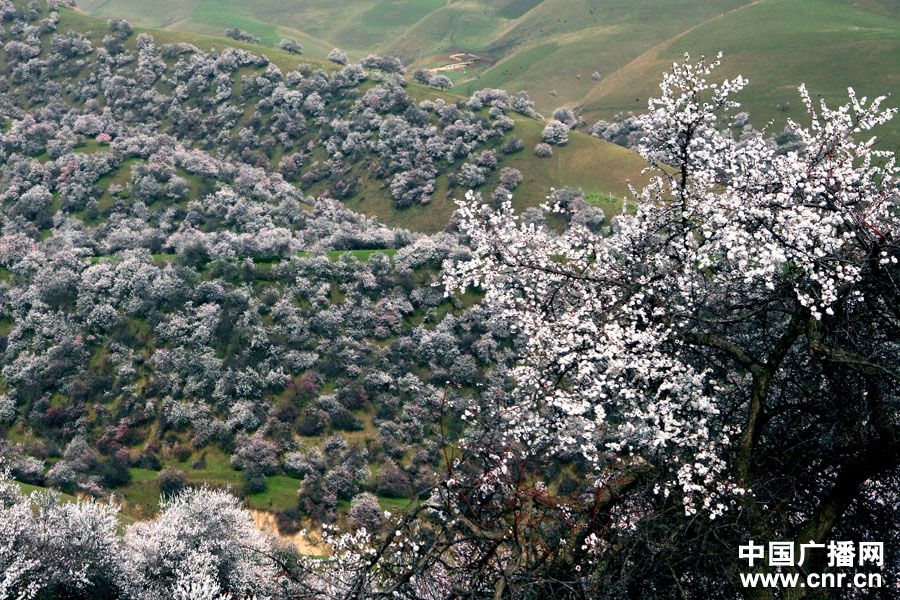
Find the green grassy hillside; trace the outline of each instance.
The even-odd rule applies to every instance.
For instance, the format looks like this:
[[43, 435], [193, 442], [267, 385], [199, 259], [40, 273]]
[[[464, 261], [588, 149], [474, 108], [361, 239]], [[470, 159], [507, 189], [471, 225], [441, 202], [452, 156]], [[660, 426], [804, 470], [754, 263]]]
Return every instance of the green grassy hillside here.
[[[513, 205], [518, 211], [544, 203], [551, 188], [569, 186], [581, 189], [588, 199], [603, 208], [608, 217], [618, 213], [622, 200], [628, 193], [628, 181], [638, 182], [642, 180], [641, 170], [646, 163], [634, 152], [580, 132], [572, 132], [567, 146], [554, 148], [554, 156], [546, 158], [537, 158], [531, 150], [540, 140], [543, 122], [519, 117], [514, 133], [525, 142], [525, 150], [504, 160], [505, 165], [519, 169], [525, 175], [522, 184], [514, 191]], [[456, 207], [455, 200], [463, 199], [465, 189], [448, 190], [444, 182], [439, 180], [439, 187], [430, 204], [398, 210], [379, 184], [369, 181], [360, 194], [345, 204], [352, 209], [377, 218], [387, 225], [430, 233], [442, 230]], [[489, 190], [497, 185], [496, 172], [484, 189]]]
[[136, 25], [152, 28], [222, 36], [224, 30], [231, 27], [238, 27], [258, 37], [265, 46], [275, 47], [282, 38], [295, 38], [303, 44], [305, 54], [313, 57], [324, 58], [333, 46], [329, 43], [318, 39], [308, 33], [292, 27], [290, 21], [282, 21], [277, 14], [260, 13], [258, 3], [250, 3], [240, 0], [186, 0], [85, 0], [78, 4], [80, 9], [94, 16], [102, 18], [120, 17], [129, 19]]
[[[789, 105], [796, 114], [796, 86], [803, 81], [822, 98], [840, 100], [849, 84], [868, 94], [900, 91], [900, 4], [895, 0], [541, 0], [356, 0], [315, 0], [299, 3], [288, 0], [183, 0], [82, 0], [82, 9], [99, 16], [126, 16], [143, 25], [212, 34], [231, 26], [246, 29], [270, 46], [286, 35], [302, 40], [310, 56], [322, 56], [335, 44], [358, 56], [371, 52], [400, 55], [417, 66], [438, 67], [455, 61], [449, 55], [462, 50], [476, 52], [484, 59], [479, 64], [447, 72], [465, 94], [484, 86], [528, 91], [544, 112], [563, 104], [585, 107], [588, 120], [612, 115], [621, 110], [643, 110], [648, 96], [656, 93], [660, 72], [685, 51], [695, 54], [725, 51], [727, 72], [743, 72], [754, 84], [743, 100], [758, 126], [783, 114], [777, 108]], [[897, 125], [884, 133], [893, 148], [900, 140]]]
[[[852, 85], [860, 95], [892, 94], [889, 104], [897, 106], [900, 80], [900, 2], [847, 2], [840, 0], [759, 0], [707, 22], [643, 54], [592, 89], [584, 98], [584, 106], [590, 113], [609, 116], [620, 110], [641, 110], [649, 96], [658, 92], [659, 73], [686, 52], [711, 55], [720, 49], [724, 54], [721, 76], [742, 74], [751, 81], [739, 99], [758, 124], [774, 119], [779, 126], [787, 116], [803, 121], [803, 108], [796, 87], [805, 81], [811, 94], [833, 105], [847, 101], [847, 87]], [[900, 143], [900, 124], [896, 120], [881, 133], [892, 150]]]
[[[628, 192], [628, 182], [640, 180], [644, 161], [633, 152], [579, 132], [573, 132], [569, 145], [555, 148], [554, 156], [547, 158], [535, 157], [532, 150], [539, 140], [545, 122], [517, 115], [515, 128], [510, 134], [522, 139], [526, 147], [521, 152], [503, 159], [503, 165], [518, 168], [525, 178], [515, 193], [514, 204], [521, 209], [542, 204], [551, 188], [569, 186], [580, 188], [591, 198], [623, 198]], [[431, 204], [397, 209], [383, 180], [374, 180], [363, 175], [359, 193], [344, 203], [358, 212], [377, 217], [386, 224], [431, 234], [443, 229], [455, 208], [454, 200], [462, 198], [465, 190], [448, 188], [446, 177], [439, 178], [437, 190]], [[307, 56], [298, 57], [276, 48], [266, 48], [213, 35], [193, 34], [175, 30], [138, 27], [135, 31], [152, 33], [159, 43], [189, 42], [205, 50], [233, 46], [263, 53], [285, 72], [295, 69], [301, 61], [327, 69], [335, 67], [332, 63]], [[78, 11], [62, 10], [60, 31], [88, 31], [98, 42], [107, 26], [95, 18]], [[409, 91], [418, 100], [443, 98], [450, 101], [464, 100], [456, 93], [442, 92], [410, 82]], [[487, 194], [496, 187], [498, 174], [494, 173], [493, 178], [482, 189]], [[604, 208], [618, 207], [618, 201], [604, 204]], [[500, 146], [499, 140], [492, 147]]]
[[694, 0], [674, 0], [662, 3], [657, 0], [575, 0], [545, 0], [507, 26], [487, 49], [499, 60], [464, 87], [488, 86], [528, 89], [540, 107], [550, 108], [562, 103], [576, 104], [597, 82], [592, 76], [595, 71], [606, 78], [653, 46], [719, 14], [745, 4], [747, 0], [725, 0], [714, 2], [698, 2]]
[[[281, 69], [287, 71], [295, 69], [300, 62], [306, 62], [330, 71], [335, 65], [318, 56], [311, 54], [300, 57], [274, 47], [266, 47], [223, 37], [221, 29], [217, 29], [210, 34], [206, 34], [138, 25], [141, 21], [136, 20], [135, 31], [139, 33], [150, 33], [161, 44], [187, 42], [205, 51], [215, 48], [235, 47], [258, 53], [264, 53], [267, 58]], [[86, 33], [93, 43], [99, 44], [107, 29], [107, 24], [98, 17], [79, 10], [61, 9], [60, 14], [59, 32], [74, 31]]]

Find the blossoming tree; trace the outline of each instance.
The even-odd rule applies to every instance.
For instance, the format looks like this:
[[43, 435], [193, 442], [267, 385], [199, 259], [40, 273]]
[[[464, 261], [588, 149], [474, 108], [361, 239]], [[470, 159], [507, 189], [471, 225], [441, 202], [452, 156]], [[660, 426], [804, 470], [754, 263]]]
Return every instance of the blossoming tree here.
[[[716, 83], [706, 80], [720, 61], [688, 60], [665, 75], [659, 98], [650, 101], [648, 113], [641, 117], [641, 150], [652, 176], [606, 232], [596, 234], [574, 223], [561, 232], [520, 219], [507, 200], [496, 211], [471, 194], [460, 206], [460, 229], [471, 245], [472, 258], [444, 265], [448, 290], [477, 286], [522, 340], [514, 392], [493, 406], [473, 408], [469, 417], [502, 432], [504, 455], [497, 455], [495, 479], [529, 461], [579, 454], [592, 465], [595, 515], [599, 498], [625, 507], [618, 520], [619, 529], [635, 530], [659, 517], [674, 500], [687, 516], [736, 514], [738, 525], [727, 535], [824, 540], [835, 527], [847, 525], [862, 504], [896, 503], [898, 353], [898, 239], [897, 170], [892, 153], [877, 150], [872, 132], [896, 113], [849, 91], [849, 102], [836, 108], [814, 104], [804, 86], [800, 88], [810, 125], [789, 121], [789, 127], [800, 139], [799, 150], [782, 153], [759, 132], [736, 141], [728, 129], [730, 112], [740, 106], [732, 97], [748, 83], [741, 77]], [[600, 552], [610, 547], [595, 518], [583, 520], [582, 542]], [[777, 498], [781, 511], [765, 510]]]

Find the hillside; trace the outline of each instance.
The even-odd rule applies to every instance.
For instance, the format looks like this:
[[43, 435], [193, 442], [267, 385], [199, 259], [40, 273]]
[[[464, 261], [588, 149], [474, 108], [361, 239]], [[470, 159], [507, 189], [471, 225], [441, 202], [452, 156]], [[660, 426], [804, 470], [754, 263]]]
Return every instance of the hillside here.
[[[524, 142], [524, 150], [505, 157], [501, 153], [502, 165], [518, 169], [525, 175], [513, 201], [518, 208], [536, 206], [544, 201], [550, 189], [574, 186], [583, 190], [587, 197], [599, 199], [607, 209], [618, 210], [618, 203], [606, 200], [624, 197], [628, 192], [628, 181], [640, 181], [644, 161], [636, 155], [609, 143], [579, 132], [573, 132], [573, 142], [557, 150], [553, 157], [542, 159], [536, 158], [530, 150], [539, 142], [543, 123], [512, 112], [516, 127], [512, 134]], [[385, 224], [428, 233], [441, 231], [455, 208], [454, 199], [461, 198], [461, 193], [448, 187], [446, 174], [438, 175], [435, 194], [427, 206], [414, 206], [398, 211], [383, 182], [371, 181], [365, 173], [360, 173], [361, 181], [358, 194], [346, 199], [347, 205], [359, 212], [377, 217]], [[189, 34], [168, 30], [147, 29], [138, 27], [135, 32], [149, 32], [161, 43], [190, 43], [202, 49], [233, 47], [264, 53], [266, 57], [286, 72], [303, 63], [330, 71], [337, 67], [332, 63], [306, 56], [298, 57], [276, 48], [266, 48], [217, 36]], [[59, 29], [86, 31], [98, 43], [106, 24], [78, 12], [63, 9]], [[409, 81], [409, 95], [419, 100], [433, 100], [443, 98], [450, 102], [460, 102], [466, 99], [457, 94], [438, 91]], [[498, 171], [484, 183], [488, 191], [497, 185]], [[503, 140], [487, 141], [484, 148], [497, 150]], [[314, 194], [323, 191], [323, 184], [313, 185], [309, 191]]]
[[[433, 451], [436, 438], [461, 427], [456, 403], [506, 384], [505, 370], [493, 371], [509, 360], [510, 333], [483, 311], [474, 290], [448, 297], [435, 284], [444, 260], [466, 253], [454, 234], [444, 232], [455, 208], [452, 199], [475, 187], [492, 203], [497, 189], [514, 189], [518, 209], [543, 204], [552, 187], [580, 187], [589, 202], [611, 213], [620, 210], [628, 179], [639, 179], [642, 160], [630, 151], [578, 132], [546, 158], [533, 153], [545, 125], [525, 101], [495, 90], [464, 98], [404, 80], [391, 61], [343, 65], [222, 38], [102, 21], [68, 8], [38, 10], [26, 3], [0, 3], [4, 41], [0, 64], [0, 182], [0, 435], [0, 456], [21, 482], [92, 496], [121, 495], [126, 520], [152, 517], [167, 486], [210, 485], [235, 488], [250, 507], [277, 513], [286, 531], [309, 519], [319, 522], [345, 519], [350, 500], [363, 490], [375, 492], [383, 508], [402, 509], [429, 481], [438, 457]], [[561, 196], [593, 226], [602, 226], [603, 214], [568, 191]]]
[[[896, 85], [897, 0], [498, 0], [183, 0], [0, 0], [0, 600], [452, 599], [597, 600], [743, 597], [782, 577], [784, 597], [836, 574], [823, 560], [861, 569], [836, 597], [852, 599], [898, 580], [900, 482], [900, 170], [891, 151], [896, 110], [858, 96], [833, 111], [811, 99], [836, 100], [845, 79], [866, 94]], [[666, 66], [682, 51], [730, 51], [722, 70], [759, 78], [746, 94], [703, 56]], [[809, 81], [808, 128], [778, 122], [801, 113], [792, 95], [796, 78]], [[821, 551], [805, 566], [781, 562], [794, 540]], [[660, 95], [645, 115], [619, 113], [640, 107], [660, 77]]]
[[[892, 95], [888, 105], [897, 106], [900, 101], [900, 76], [896, 73], [900, 59], [900, 2], [846, 2], [836, 0], [761, 0], [701, 24], [638, 56], [588, 92], [580, 101], [587, 112], [608, 117], [619, 111], [643, 109], [647, 98], [658, 93], [658, 74], [686, 52], [693, 54], [724, 52], [722, 75], [742, 74], [751, 81], [739, 101], [759, 125], [773, 119], [778, 129], [788, 116], [802, 121], [805, 115], [796, 88], [803, 81], [811, 94], [834, 106], [847, 101], [847, 87], [853, 87], [860, 96]], [[884, 146], [895, 151], [900, 143], [900, 125], [895, 121], [879, 132], [885, 139]]]
[[[612, 117], [617, 111], [643, 110], [662, 70], [688, 50], [691, 54], [725, 52], [728, 72], [745, 74], [754, 84], [743, 100], [759, 127], [772, 119], [798, 115], [796, 87], [805, 81], [813, 93], [829, 100], [841, 100], [850, 84], [865, 94], [896, 94], [900, 89], [895, 66], [900, 58], [900, 6], [895, 0], [681, 0], [665, 2], [658, 0], [508, 0], [501, 2], [470, 0], [465, 2], [376, 0], [321, 0], [310, 2], [229, 0], [225, 5], [198, 0], [176, 3], [172, 11], [157, 11], [158, 3], [141, 0], [83, 0], [83, 9], [101, 16], [126, 16], [146, 25], [209, 33], [234, 25], [250, 31], [270, 45], [292, 32], [300, 40], [299, 29], [308, 35], [310, 56], [323, 56], [329, 46], [340, 46], [361, 56], [369, 52], [397, 55], [417, 66], [434, 68], [453, 63], [452, 52], [473, 51], [482, 60], [463, 69], [446, 71], [465, 94], [486, 86], [528, 91], [544, 113], [562, 104], [584, 107], [587, 121]], [[884, 132], [891, 146], [900, 141], [897, 124]]]

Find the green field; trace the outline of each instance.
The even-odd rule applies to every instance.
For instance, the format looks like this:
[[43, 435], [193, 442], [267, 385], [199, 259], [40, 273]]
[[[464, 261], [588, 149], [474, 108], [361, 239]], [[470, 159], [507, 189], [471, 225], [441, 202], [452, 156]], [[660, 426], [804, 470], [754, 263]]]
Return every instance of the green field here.
[[[713, 19], [641, 57], [595, 87], [584, 99], [585, 108], [592, 113], [607, 116], [621, 110], [638, 110], [644, 107], [647, 97], [658, 92], [659, 73], [685, 53], [712, 55], [720, 49], [724, 54], [720, 77], [742, 74], [751, 81], [738, 98], [760, 126], [772, 119], [779, 131], [787, 116], [804, 123], [806, 117], [796, 87], [805, 82], [811, 94], [833, 105], [847, 101], [847, 86], [853, 86], [860, 96], [892, 95], [887, 105], [900, 106], [900, 9], [895, 1], [893, 15], [871, 10], [871, 6], [888, 3], [847, 2], [842, 0], [760, 0], [744, 8]], [[881, 131], [885, 148], [895, 150], [900, 144], [900, 120], [896, 119]]]
[[333, 46], [331, 44], [292, 27], [275, 15], [258, 12], [258, 4], [240, 0], [86, 0], [78, 3], [80, 9], [94, 16], [104, 18], [128, 18], [133, 24], [151, 28], [219, 36], [228, 28], [237, 27], [258, 37], [264, 46], [275, 47], [282, 38], [294, 38], [303, 44], [304, 54], [316, 58], [324, 58]]
[[[232, 467], [228, 457], [217, 448], [212, 447], [204, 450], [191, 460], [182, 463], [170, 462], [166, 465], [184, 471], [189, 482], [198, 485], [203, 484], [230, 489], [239, 494], [243, 480], [241, 473]], [[160, 491], [157, 479], [160, 472], [139, 468], [131, 468], [131, 482], [118, 490], [124, 498], [123, 513], [135, 518], [148, 518], [157, 513], [159, 507]], [[270, 511], [283, 510], [296, 507], [301, 480], [285, 476], [267, 476], [267, 490], [245, 497], [247, 507]], [[201, 454], [206, 466], [194, 468], [193, 463]]]
[[[48, 488], [43, 487], [21, 482], [17, 481], [13, 481], [20, 489], [23, 494], [30, 494], [35, 491], [46, 491]], [[63, 502], [73, 502], [77, 500], [75, 497], [68, 494], [61, 493], [60, 497]]]
[[[124, 525], [151, 518], [158, 513], [161, 496], [157, 480], [160, 472], [132, 467], [130, 484], [116, 490], [121, 496], [120, 519]], [[267, 476], [267, 489], [262, 492], [244, 497], [244, 502], [248, 508], [271, 512], [295, 508], [298, 504], [298, 494], [302, 480], [282, 475]], [[176, 465], [185, 471], [190, 482], [196, 485], [204, 484], [240, 492], [241, 474], [228, 464], [228, 458], [214, 448], [206, 469], [193, 469], [187, 463]], [[412, 501], [408, 499], [377, 496], [383, 510], [402, 512], [410, 507]], [[49, 488], [13, 481], [25, 495], [35, 491], [44, 491]], [[338, 510], [344, 513], [350, 509], [350, 501], [341, 499], [338, 503]], [[60, 497], [63, 502], [75, 502], [77, 497], [61, 492]]]
[[[786, 115], [798, 116], [796, 86], [805, 81], [814, 93], [834, 102], [844, 98], [848, 84], [869, 95], [900, 92], [900, 7], [895, 0], [420, 0], [312, 0], [301, 3], [286, 0], [82, 0], [81, 9], [100, 17], [125, 16], [145, 26], [216, 35], [228, 27], [241, 27], [271, 46], [287, 35], [301, 40], [310, 56], [323, 57], [332, 46], [341, 46], [357, 58], [371, 52], [399, 55], [416, 66], [436, 67], [450, 62], [449, 53], [462, 50], [477, 52], [487, 60], [474, 67], [448, 73], [464, 95], [484, 86], [529, 91], [543, 112], [560, 105], [583, 106], [588, 120], [607, 118], [622, 110], [643, 110], [650, 95], [656, 94], [660, 73], [685, 52], [713, 54], [721, 49], [727, 55], [723, 72], [745, 74], [753, 84], [742, 99], [759, 127], [772, 118], [782, 121]], [[900, 124], [882, 132], [892, 149], [900, 140]]]

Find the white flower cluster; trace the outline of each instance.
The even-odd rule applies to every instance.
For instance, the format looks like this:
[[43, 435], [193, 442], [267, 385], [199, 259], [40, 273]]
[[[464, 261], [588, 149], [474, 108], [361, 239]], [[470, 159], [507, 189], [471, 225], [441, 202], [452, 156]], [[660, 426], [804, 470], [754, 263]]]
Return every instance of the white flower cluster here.
[[[662, 97], [651, 100], [643, 124], [642, 152], [656, 176], [642, 191], [634, 191], [636, 212], [619, 216], [609, 231], [598, 235], [574, 223], [561, 233], [519, 219], [508, 200], [493, 210], [470, 192], [458, 210], [460, 229], [469, 241], [473, 257], [444, 265], [447, 291], [477, 286], [522, 340], [515, 393], [502, 408], [507, 437], [529, 453], [578, 451], [597, 468], [599, 487], [618, 465], [651, 464], [680, 487], [688, 514], [702, 509], [714, 517], [726, 509], [729, 497], [746, 491], [733, 480], [729, 460], [733, 427], [721, 408], [741, 383], [717, 373], [693, 350], [697, 340], [710, 344], [712, 323], [744, 319], [723, 307], [763, 305], [786, 290], [814, 321], [821, 318], [859, 277], [879, 239], [897, 239], [897, 171], [892, 154], [874, 150], [874, 139], [859, 143], [852, 137], [888, 121], [895, 111], [880, 109], [881, 97], [870, 103], [850, 92], [850, 103], [834, 109], [814, 107], [805, 88], [801, 88], [812, 126], [789, 125], [802, 140], [802, 150], [780, 154], [761, 135], [736, 142], [725, 132], [729, 111], [739, 106], [730, 97], [748, 83], [741, 77], [716, 84], [706, 80], [719, 61], [676, 64], [661, 85]], [[547, 205], [549, 211], [564, 212], [564, 207]]]
[[143, 599], [161, 598], [219, 600], [230, 598], [267, 598], [272, 596], [280, 581], [274, 560], [271, 540], [258, 530], [237, 499], [226, 492], [203, 489], [190, 490], [164, 503], [161, 514], [153, 521], [138, 523], [127, 528], [124, 538], [118, 534], [117, 507], [95, 501], [62, 502], [58, 493], [41, 491], [25, 496], [4, 471], [0, 470], [0, 598], [79, 597], [107, 597]]

